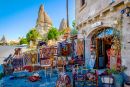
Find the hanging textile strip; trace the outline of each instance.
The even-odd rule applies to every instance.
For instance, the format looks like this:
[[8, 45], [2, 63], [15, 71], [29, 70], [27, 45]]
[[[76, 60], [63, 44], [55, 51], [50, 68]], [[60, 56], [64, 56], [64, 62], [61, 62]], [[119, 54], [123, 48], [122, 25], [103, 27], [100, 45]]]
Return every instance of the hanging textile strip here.
[[121, 71], [121, 51], [119, 49], [117, 56], [117, 71]]
[[108, 67], [110, 70], [110, 57], [111, 53], [110, 55], [110, 50], [111, 49], [107, 50], [108, 62]]
[[40, 54], [40, 58], [43, 58], [42, 53], [42, 51], [43, 47], [41, 45], [38, 50]]
[[77, 56], [77, 40], [74, 40], [74, 57]]

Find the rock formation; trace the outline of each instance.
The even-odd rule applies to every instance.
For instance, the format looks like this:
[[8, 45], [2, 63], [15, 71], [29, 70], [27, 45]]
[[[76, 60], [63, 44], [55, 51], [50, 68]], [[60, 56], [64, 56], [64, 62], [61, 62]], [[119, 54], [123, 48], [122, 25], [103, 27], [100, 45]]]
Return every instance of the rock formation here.
[[59, 27], [59, 31], [62, 31], [67, 28], [67, 23], [65, 19], [63, 18], [61, 22]]
[[48, 14], [44, 11], [44, 7], [42, 3], [39, 9], [38, 16], [36, 24], [37, 24], [35, 28], [36, 28], [37, 32], [39, 32], [40, 35], [45, 36], [47, 33], [49, 28], [52, 27], [53, 24]]

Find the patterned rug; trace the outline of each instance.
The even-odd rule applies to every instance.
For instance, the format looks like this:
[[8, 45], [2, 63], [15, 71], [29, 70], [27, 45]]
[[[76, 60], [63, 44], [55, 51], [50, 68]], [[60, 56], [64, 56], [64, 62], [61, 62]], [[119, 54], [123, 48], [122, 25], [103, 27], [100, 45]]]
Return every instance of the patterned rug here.
[[13, 58], [13, 67], [15, 71], [17, 71], [20, 70], [18, 71], [22, 70], [23, 64], [23, 57], [18, 57], [20, 58]]
[[77, 40], [77, 55], [84, 55], [84, 40]]

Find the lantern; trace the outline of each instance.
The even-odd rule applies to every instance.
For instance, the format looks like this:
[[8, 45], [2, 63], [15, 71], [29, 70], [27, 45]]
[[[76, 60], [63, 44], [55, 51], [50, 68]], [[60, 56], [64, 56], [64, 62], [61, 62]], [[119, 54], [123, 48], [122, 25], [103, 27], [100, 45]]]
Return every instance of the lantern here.
[[[101, 80], [103, 84], [107, 84], [112, 85], [114, 84], [113, 80], [114, 82], [114, 78], [112, 76], [104, 75], [102, 77], [101, 75]], [[111, 86], [110, 85], [110, 87], [111, 87]]]
[[117, 42], [118, 46], [120, 42], [119, 43], [119, 39]]
[[90, 51], [93, 51], [93, 48], [91, 46]]

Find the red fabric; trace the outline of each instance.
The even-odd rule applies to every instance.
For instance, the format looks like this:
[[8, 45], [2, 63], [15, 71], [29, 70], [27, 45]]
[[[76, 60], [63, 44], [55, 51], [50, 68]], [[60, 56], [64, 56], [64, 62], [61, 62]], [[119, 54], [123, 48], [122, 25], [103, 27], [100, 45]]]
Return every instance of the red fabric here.
[[118, 51], [117, 60], [117, 71], [120, 71], [121, 69], [121, 51]]
[[26, 70], [24, 69], [29, 70], [29, 72], [32, 72], [32, 66], [23, 66], [23, 70]]
[[[117, 58], [117, 66], [116, 64], [117, 68], [117, 71], [120, 71], [121, 69], [121, 51], [118, 51], [116, 56]], [[108, 61], [108, 67], [110, 70], [111, 66], [110, 67], [111, 64], [111, 55], [112, 53], [110, 52], [114, 50], [109, 49], [108, 51], [107, 49]]]
[[35, 82], [39, 80], [37, 79], [41, 79], [41, 76], [38, 77], [34, 76], [29, 76], [28, 80], [33, 81], [31, 82]]
[[107, 49], [108, 61], [108, 67], [110, 70], [110, 51], [112, 49], [109, 49], [108, 51]]

